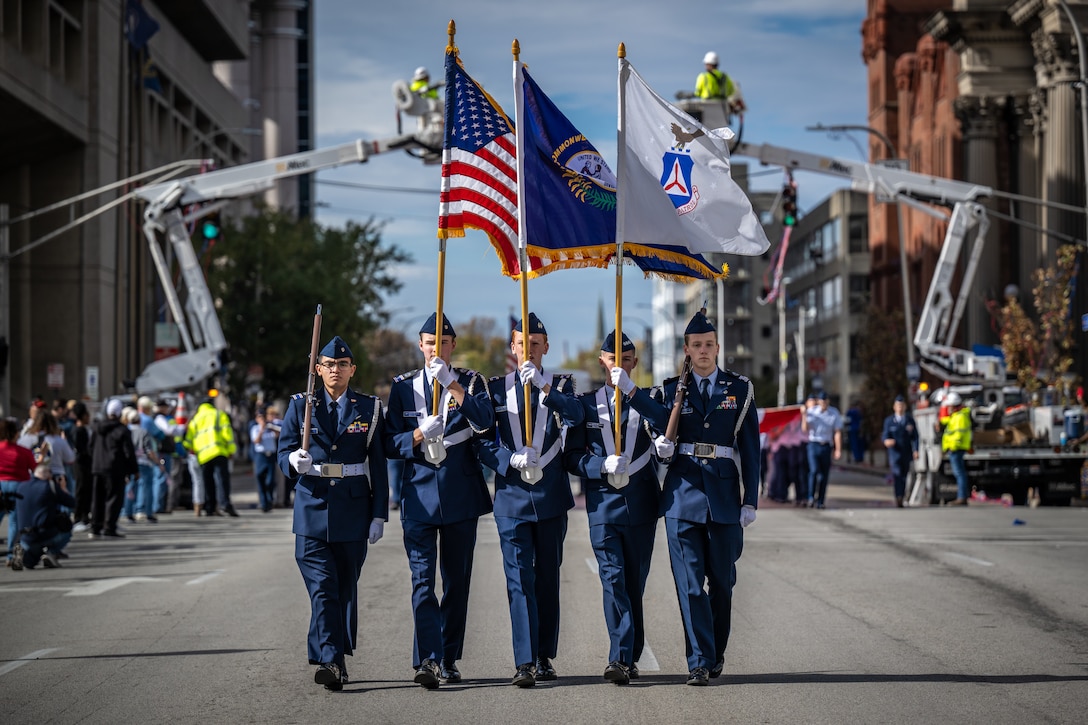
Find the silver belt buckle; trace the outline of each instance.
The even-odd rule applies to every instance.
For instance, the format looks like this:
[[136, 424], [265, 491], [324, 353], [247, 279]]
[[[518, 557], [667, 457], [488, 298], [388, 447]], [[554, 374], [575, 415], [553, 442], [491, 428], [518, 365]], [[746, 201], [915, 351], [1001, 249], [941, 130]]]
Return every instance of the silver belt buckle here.
[[321, 465], [320, 473], [321, 477], [334, 478], [342, 478], [344, 474], [343, 475], [344, 464], [340, 463], [325, 463]]
[[701, 458], [716, 458], [716, 444], [708, 443], [693, 443], [693, 456]]

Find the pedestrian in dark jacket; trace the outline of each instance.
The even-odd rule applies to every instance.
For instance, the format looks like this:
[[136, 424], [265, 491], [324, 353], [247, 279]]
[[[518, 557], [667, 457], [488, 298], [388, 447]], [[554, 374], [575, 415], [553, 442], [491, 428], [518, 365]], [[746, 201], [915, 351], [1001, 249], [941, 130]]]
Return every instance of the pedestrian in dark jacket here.
[[104, 537], [124, 537], [117, 529], [117, 523], [124, 500], [126, 477], [138, 475], [137, 461], [130, 431], [119, 419], [124, 405], [117, 399], [109, 401], [106, 410], [107, 418], [95, 424], [92, 445], [92, 471], [94, 487], [92, 501], [92, 527], [91, 538]]

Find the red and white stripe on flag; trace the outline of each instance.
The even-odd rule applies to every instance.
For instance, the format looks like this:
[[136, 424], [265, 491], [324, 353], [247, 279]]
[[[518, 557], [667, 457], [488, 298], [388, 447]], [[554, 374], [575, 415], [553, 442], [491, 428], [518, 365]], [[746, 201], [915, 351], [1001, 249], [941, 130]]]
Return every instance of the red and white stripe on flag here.
[[758, 409], [759, 430], [761, 434], [766, 433], [770, 434], [777, 431], [800, 418], [800, 406], [786, 406], [788, 407], [762, 408]]

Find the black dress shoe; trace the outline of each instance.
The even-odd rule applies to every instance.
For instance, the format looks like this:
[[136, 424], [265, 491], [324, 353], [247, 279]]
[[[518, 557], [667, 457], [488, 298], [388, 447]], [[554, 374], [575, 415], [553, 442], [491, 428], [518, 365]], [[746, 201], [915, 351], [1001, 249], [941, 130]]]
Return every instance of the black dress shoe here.
[[443, 660], [440, 666], [440, 678], [448, 683], [459, 683], [462, 681], [462, 677], [457, 667], [455, 662], [448, 662]]
[[339, 665], [341, 677], [340, 678], [342, 684], [347, 684], [349, 681], [348, 673], [344, 665]]
[[536, 661], [536, 679], [539, 681], [553, 681], [557, 679], [557, 674], [548, 657], [538, 657]]
[[636, 663], [629, 666], [629, 676], [631, 680], [639, 679], [640, 673]]
[[109, 538], [125, 538], [125, 535], [115, 530], [106, 530], [102, 532], [101, 536]]
[[613, 661], [608, 664], [604, 671], [603, 675], [604, 679], [618, 685], [624, 685], [629, 684], [630, 678], [629, 668], [621, 662]]
[[697, 667], [689, 672], [689, 676], [686, 683], [687, 685], [698, 686], [705, 686], [709, 684], [709, 673], [707, 669], [702, 667]]
[[323, 685], [327, 690], [334, 691], [340, 691], [343, 686], [341, 669], [334, 663], [324, 663], [318, 666], [314, 678], [315, 683]]
[[533, 687], [536, 683], [535, 669], [533, 664], [526, 663], [518, 666], [516, 673], [512, 680], [512, 684], [522, 688]]
[[440, 682], [440, 672], [437, 663], [432, 659], [425, 659], [415, 673], [414, 682], [420, 685], [426, 689], [438, 689]]
[[709, 677], [713, 679], [714, 678], [718, 678], [722, 674], [724, 667], [724, 657], [721, 657], [716, 663], [709, 671]]
[[231, 517], [238, 517], [239, 515], [233, 506], [223, 508], [226, 514]]

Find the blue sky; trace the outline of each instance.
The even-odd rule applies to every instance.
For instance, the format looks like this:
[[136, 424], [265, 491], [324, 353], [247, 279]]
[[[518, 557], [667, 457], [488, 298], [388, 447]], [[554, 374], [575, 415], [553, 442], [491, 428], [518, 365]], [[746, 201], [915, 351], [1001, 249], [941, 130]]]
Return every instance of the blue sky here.
[[[679, 5], [658, 0], [630, 0], [622, 4], [583, 0], [554, 0], [544, 3], [455, 0], [436, 2], [361, 3], [356, 0], [323, 0], [315, 4], [316, 142], [320, 148], [359, 138], [384, 138], [397, 133], [391, 86], [396, 79], [408, 79], [417, 65], [429, 67], [433, 78], [441, 78], [448, 20], [457, 21], [456, 41], [467, 71], [512, 115], [511, 44], [516, 37], [535, 81], [616, 168], [616, 46], [625, 42], [628, 59], [651, 86], [666, 99], [693, 87], [705, 51], [716, 50], [726, 71], [741, 85], [748, 107], [742, 139], [859, 160], [868, 140], [860, 133], [852, 140], [804, 130], [816, 123], [866, 125], [866, 70], [861, 57], [861, 24], [865, 15], [865, 0], [693, 0]], [[318, 220], [329, 226], [372, 217], [385, 223], [383, 239], [408, 251], [415, 261], [396, 270], [405, 288], [387, 301], [398, 327], [414, 331], [436, 304], [437, 219], [440, 166], [425, 166], [404, 154], [389, 154], [360, 165], [320, 173], [318, 179], [420, 191], [359, 189], [317, 184]], [[610, 269], [560, 271], [529, 283], [529, 303], [548, 328], [552, 348], [545, 365], [559, 366], [561, 357], [595, 345], [596, 309], [602, 299], [611, 322], [616, 272]], [[484, 315], [502, 321], [511, 310], [520, 315], [519, 284], [499, 275], [499, 263], [483, 232], [468, 230], [466, 238], [448, 242], [444, 308], [453, 325]], [[650, 320], [651, 283], [629, 268], [624, 271], [623, 307], [632, 330]], [[842, 183], [820, 175], [798, 173], [800, 210], [817, 205]], [[736, 157], [734, 163], [750, 163], [754, 189], [775, 189], [783, 182], [781, 174], [758, 168], [758, 162]]]

